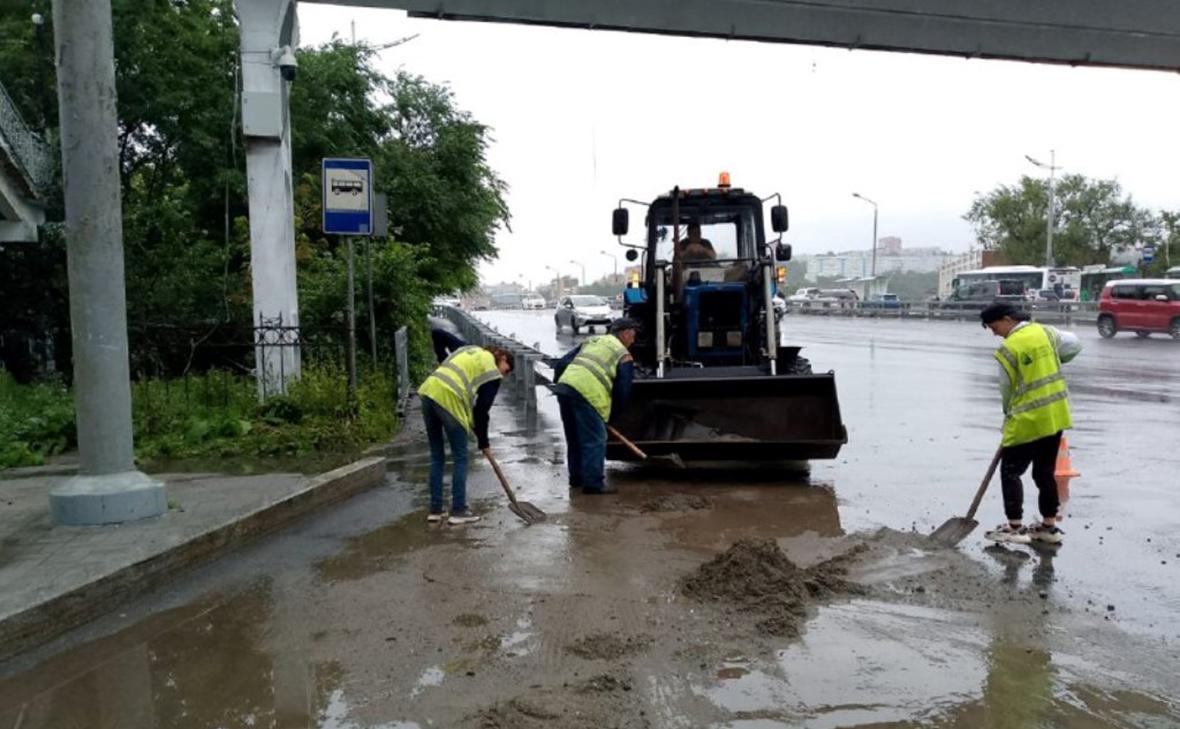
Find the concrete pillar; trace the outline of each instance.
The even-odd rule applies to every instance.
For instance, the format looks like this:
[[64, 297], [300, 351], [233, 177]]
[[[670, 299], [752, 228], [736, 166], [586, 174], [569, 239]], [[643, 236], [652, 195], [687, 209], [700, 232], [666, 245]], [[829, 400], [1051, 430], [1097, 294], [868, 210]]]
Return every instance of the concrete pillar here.
[[[272, 326], [299, 327], [299, 318], [296, 277], [292, 171], [288, 106], [289, 80], [285, 79], [278, 63], [284, 49], [294, 50], [299, 40], [294, 0], [237, 0], [235, 4], [240, 25], [242, 80], [242, 116], [246, 145], [254, 326], [265, 328]], [[285, 392], [287, 383], [300, 375], [300, 348], [291, 346], [259, 346], [255, 352], [260, 396]]]
[[159, 515], [167, 508], [164, 486], [134, 469], [125, 290], [114, 65], [110, 0], [53, 0], [61, 136], [76, 417], [80, 457], [79, 473], [50, 493], [51, 515], [57, 524], [106, 524]]

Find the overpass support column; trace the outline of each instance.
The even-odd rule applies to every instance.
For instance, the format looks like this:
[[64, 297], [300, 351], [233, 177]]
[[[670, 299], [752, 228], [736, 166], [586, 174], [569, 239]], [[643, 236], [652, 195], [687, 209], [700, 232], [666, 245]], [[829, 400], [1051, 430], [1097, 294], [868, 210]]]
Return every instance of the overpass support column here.
[[[286, 392], [287, 383], [300, 375], [300, 348], [291, 344], [298, 341], [299, 314], [297, 297], [290, 124], [288, 110], [290, 80], [285, 78], [279, 61], [299, 44], [295, 0], [236, 0], [235, 5], [240, 25], [242, 80], [242, 121], [246, 144], [254, 326], [256, 330], [256, 371], [260, 397]], [[279, 341], [289, 346], [272, 346]]]
[[87, 525], [119, 522], [162, 514], [167, 504], [163, 485], [134, 469], [120, 185], [111, 0], [53, 0], [62, 155], [76, 417], [80, 464], [78, 474], [50, 492], [50, 508], [54, 523]]

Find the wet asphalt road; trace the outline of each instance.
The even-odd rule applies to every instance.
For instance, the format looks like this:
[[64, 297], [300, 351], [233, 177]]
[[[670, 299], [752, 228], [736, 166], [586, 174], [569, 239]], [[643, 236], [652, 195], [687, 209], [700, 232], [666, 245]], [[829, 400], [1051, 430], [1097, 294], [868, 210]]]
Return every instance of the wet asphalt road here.
[[[998, 340], [986, 330], [966, 322], [929, 322], [794, 316], [783, 319], [784, 343], [803, 346], [815, 372], [834, 371], [849, 440], [837, 460], [812, 462], [812, 483], [830, 484], [836, 492], [843, 529], [856, 532], [881, 527], [930, 531], [950, 517], [964, 515], [999, 442], [1001, 416], [993, 355]], [[1080, 336], [1085, 350], [1066, 369], [1076, 427], [1068, 433], [1074, 468], [1083, 475], [1073, 481], [1067, 519], [1063, 524], [1068, 546], [1056, 559], [1057, 568], [1067, 581], [1094, 593], [1106, 604], [1115, 604], [1121, 626], [1150, 633], [1166, 626], [1173, 638], [1180, 638], [1180, 415], [1180, 344], [1160, 334], [1144, 340], [1124, 335], [1106, 341], [1090, 325], [1068, 328]], [[550, 312], [492, 311], [478, 314], [501, 331], [551, 354], [563, 354], [586, 337], [556, 332]], [[981, 527], [964, 549], [979, 551], [982, 530], [1004, 520], [997, 474], [978, 514]], [[1026, 520], [1036, 517], [1035, 487], [1026, 475]]]
[[[430, 530], [422, 523], [425, 464], [420, 443], [394, 447], [388, 484], [191, 574], [36, 652], [0, 668], [0, 729], [124, 727], [321, 727], [339, 729], [462, 726], [475, 709], [534, 688], [570, 685], [597, 671], [625, 677], [638, 690], [606, 697], [619, 717], [644, 721], [621, 726], [814, 727], [1180, 727], [1180, 544], [1176, 487], [1180, 464], [1180, 345], [1161, 338], [1100, 340], [1089, 328], [1079, 328], [1086, 350], [1067, 368], [1078, 427], [1070, 436], [1076, 470], [1064, 547], [1056, 552], [984, 551], [979, 531], [952, 554], [921, 553], [904, 540], [883, 540], [855, 578], [880, 590], [871, 597], [819, 607], [802, 640], [765, 644], [675, 597], [675, 578], [740, 536], [775, 536], [797, 561], [831, 552], [840, 541], [883, 527], [924, 532], [965, 510], [999, 438], [991, 334], [968, 324], [790, 317], [783, 324], [791, 343], [802, 344], [816, 371], [835, 370], [850, 442], [836, 461], [814, 463], [810, 478], [741, 471], [694, 471], [681, 475], [612, 467], [621, 496], [598, 499], [566, 495], [555, 403], [542, 391], [536, 422], [502, 400], [493, 413], [494, 445], [520, 494], [552, 515], [547, 524], [525, 529], [509, 515], [488, 469], [477, 463], [470, 481], [472, 502], [487, 520], [468, 530]], [[580, 340], [554, 333], [550, 312], [480, 312], [501, 330], [556, 355]], [[650, 652], [615, 663], [572, 660], [562, 646], [599, 632], [652, 638]], [[648, 515], [635, 508], [643, 498], [689, 491], [713, 498], [714, 508], [688, 514]], [[1002, 519], [997, 483], [980, 510], [984, 526]], [[527, 716], [509, 727], [577, 725], [558, 718], [529, 724]]]

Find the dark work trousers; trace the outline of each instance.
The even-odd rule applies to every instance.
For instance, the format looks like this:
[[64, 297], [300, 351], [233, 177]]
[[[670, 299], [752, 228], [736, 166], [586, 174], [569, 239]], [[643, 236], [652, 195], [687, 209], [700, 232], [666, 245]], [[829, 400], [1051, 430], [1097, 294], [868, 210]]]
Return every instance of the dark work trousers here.
[[1059, 509], [1059, 501], [1055, 475], [1056, 461], [1062, 432], [1030, 442], [1003, 448], [1000, 472], [1005, 513], [1010, 522], [1022, 521], [1023, 509], [1023, 497], [1022, 476], [1031, 463], [1033, 479], [1038, 489], [1038, 507], [1042, 517], [1056, 517]]
[[567, 446], [567, 462], [569, 474], [569, 484], [571, 488], [580, 488], [587, 492], [601, 491], [605, 483], [606, 424], [598, 413], [580, 393], [565, 385], [558, 385], [556, 390]]

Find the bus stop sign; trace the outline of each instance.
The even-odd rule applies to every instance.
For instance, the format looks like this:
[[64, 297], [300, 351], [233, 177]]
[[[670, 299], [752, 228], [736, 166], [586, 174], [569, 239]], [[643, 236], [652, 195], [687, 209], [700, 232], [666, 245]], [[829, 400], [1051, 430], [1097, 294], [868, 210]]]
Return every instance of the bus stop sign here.
[[372, 234], [373, 221], [372, 165], [369, 159], [337, 158], [324, 158], [322, 162], [323, 214], [323, 233], [331, 234], [368, 236]]
[[1148, 264], [1152, 263], [1154, 260], [1155, 249], [1151, 246], [1145, 246], [1142, 252], [1142, 259], [1143, 263]]

